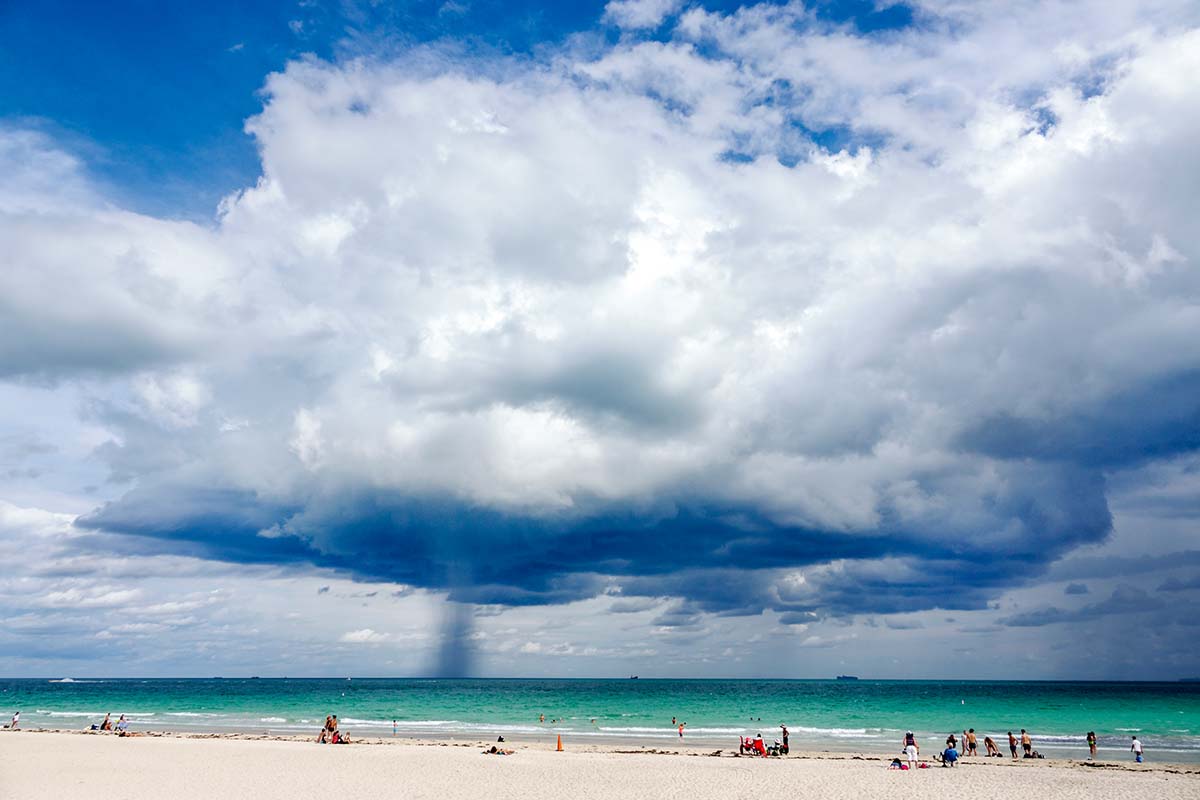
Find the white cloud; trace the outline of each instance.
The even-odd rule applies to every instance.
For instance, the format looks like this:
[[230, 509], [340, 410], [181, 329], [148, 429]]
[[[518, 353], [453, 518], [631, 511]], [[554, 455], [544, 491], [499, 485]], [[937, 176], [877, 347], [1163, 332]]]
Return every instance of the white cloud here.
[[[393, 63], [298, 61], [268, 79], [265, 110], [247, 123], [261, 150], [263, 178], [225, 200], [212, 227], [125, 212], [99, 195], [79, 161], [44, 136], [7, 129], [0, 133], [0, 231], [7, 262], [0, 274], [0, 376], [47, 385], [70, 382], [117, 486], [229, 489], [286, 508], [331, 508], [357, 491], [454, 498], [475, 507], [563, 520], [611, 508], [667, 518], [690, 501], [754, 510], [766, 522], [858, 536], [889, 526], [931, 539], [998, 544], [1027, 535], [1000, 499], [1015, 486], [1072, 486], [1057, 467], [970, 451], [961, 439], [989, 418], [1072, 419], [1129, 389], [1196, 368], [1195, 132], [1200, 126], [1198, 11], [1188, 3], [968, 4], [928, 2], [918, 10], [940, 22], [870, 38], [816, 22], [801, 6], [753, 6], [728, 15], [691, 8], [665, 43], [626, 38], [601, 51], [560, 50], [536, 63], [450, 61], [424, 50]], [[47, 605], [119, 605], [136, 599], [110, 583], [46, 586]], [[627, 29], [659, 26], [678, 2], [610, 2], [605, 18]], [[316, 515], [266, 529], [345, 556]], [[378, 621], [339, 641], [382, 641]], [[825, 585], [812, 575], [793, 593], [811, 600]], [[30, 528], [62, 526], [64, 517], [37, 518]]]
[[611, 0], [604, 7], [605, 20], [626, 29], [658, 28], [667, 16], [676, 12], [682, 4], [682, 0]]
[[391, 636], [385, 633], [377, 632], [369, 628], [346, 632], [340, 637], [339, 641], [349, 643], [379, 643], [386, 642], [391, 640]]

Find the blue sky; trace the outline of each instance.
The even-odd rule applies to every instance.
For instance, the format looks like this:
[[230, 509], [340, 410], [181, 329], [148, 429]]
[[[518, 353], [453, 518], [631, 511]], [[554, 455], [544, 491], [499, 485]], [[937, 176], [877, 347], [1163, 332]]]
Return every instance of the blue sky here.
[[[88, 153], [90, 173], [130, 206], [170, 216], [208, 218], [220, 197], [255, 180], [259, 167], [253, 140], [243, 132], [244, 120], [261, 109], [264, 76], [309, 53], [320, 58], [383, 57], [422, 42], [443, 41], [468, 50], [531, 56], [578, 33], [612, 39], [619, 35], [613, 26], [598, 27], [605, 3], [433, 2], [368, 3], [362, 2], [163, 4], [144, 2], [86, 3], [53, 1], [42, 3], [12, 3], [0, 10], [6, 46], [0, 52], [0, 87], [5, 115], [25, 125], [42, 127]], [[814, 5], [817, 16], [866, 31], [893, 29], [911, 23], [911, 11], [902, 4], [879, 9], [869, 2], [835, 2]], [[737, 3], [710, 3], [707, 8], [735, 10]]]
[[[1182, 77], [1195, 71], [1198, 13], [1186, 3], [1047, 6], [1040, 4], [700, 4], [663, 0], [615, 0], [606, 4], [344, 3], [220, 6], [25, 4], [0, 10], [0, 232], [10, 248], [0, 279], [0, 548], [17, 568], [0, 597], [0, 674], [114, 674], [133, 658], [139, 674], [290, 674], [295, 660], [337, 673], [423, 674], [445, 663], [489, 675], [760, 675], [762, 663], [786, 663], [794, 676], [1173, 677], [1200, 672], [1187, 607], [1197, 599], [1200, 441], [1194, 151], [1200, 96]], [[79, 664], [80, 641], [125, 656]]]

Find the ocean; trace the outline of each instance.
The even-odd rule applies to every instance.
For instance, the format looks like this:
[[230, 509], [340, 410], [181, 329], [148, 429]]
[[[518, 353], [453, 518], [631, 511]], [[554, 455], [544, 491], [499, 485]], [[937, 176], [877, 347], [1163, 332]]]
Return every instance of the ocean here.
[[1126, 758], [1131, 735], [1140, 737], [1151, 760], [1200, 763], [1200, 683], [1009, 682], [911, 681], [592, 679], [414, 679], [342, 678], [218, 679], [0, 679], [0, 712], [5, 722], [19, 709], [24, 728], [84, 729], [108, 713], [130, 717], [133, 729], [208, 732], [230, 731], [281, 734], [316, 733], [327, 714], [336, 714], [348, 735], [391, 736], [394, 724], [399, 736], [533, 739], [563, 736], [565, 741], [667, 746], [679, 742], [672, 718], [686, 723], [684, 743], [725, 749], [737, 746], [739, 736], [761, 733], [769, 741], [778, 737], [780, 723], [789, 725], [792, 749], [895, 753], [906, 728], [916, 732], [926, 753], [939, 749], [947, 734], [974, 727], [983, 752], [983, 735], [991, 735], [1007, 756], [1007, 730], [1029, 729], [1036, 749], [1050, 757], [1086, 757], [1085, 733], [1096, 731], [1104, 758]]

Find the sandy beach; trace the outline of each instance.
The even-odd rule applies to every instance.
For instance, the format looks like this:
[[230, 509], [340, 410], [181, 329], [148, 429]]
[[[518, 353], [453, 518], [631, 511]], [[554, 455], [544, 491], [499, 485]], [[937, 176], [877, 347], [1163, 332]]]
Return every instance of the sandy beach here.
[[482, 797], [518, 800], [543, 795], [607, 799], [675, 798], [723, 800], [787, 795], [814, 798], [888, 797], [969, 800], [976, 798], [1149, 798], [1189, 800], [1200, 796], [1200, 767], [1109, 763], [1095, 767], [1067, 761], [970, 761], [955, 769], [891, 771], [879, 755], [825, 754], [773, 759], [736, 757], [726, 749], [717, 756], [698, 750], [630, 752], [592, 746], [555, 753], [553, 743], [517, 743], [514, 756], [483, 756], [484, 742], [441, 742], [375, 739], [345, 746], [324, 746], [296, 739], [243, 736], [145, 736], [126, 738], [70, 732], [20, 732], [0, 734], [0, 798], [30, 800], [96, 797], [114, 792], [131, 798], [298, 798], [331, 790], [337, 797], [395, 797], [452, 800]]

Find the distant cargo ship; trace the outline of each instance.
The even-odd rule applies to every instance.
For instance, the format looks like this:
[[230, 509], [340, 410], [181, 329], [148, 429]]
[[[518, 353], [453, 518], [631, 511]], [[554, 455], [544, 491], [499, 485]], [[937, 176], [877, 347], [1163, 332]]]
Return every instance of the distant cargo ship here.
[[835, 680], [842, 681], [855, 681], [859, 680], [858, 676], [846, 675], [837, 675]]

